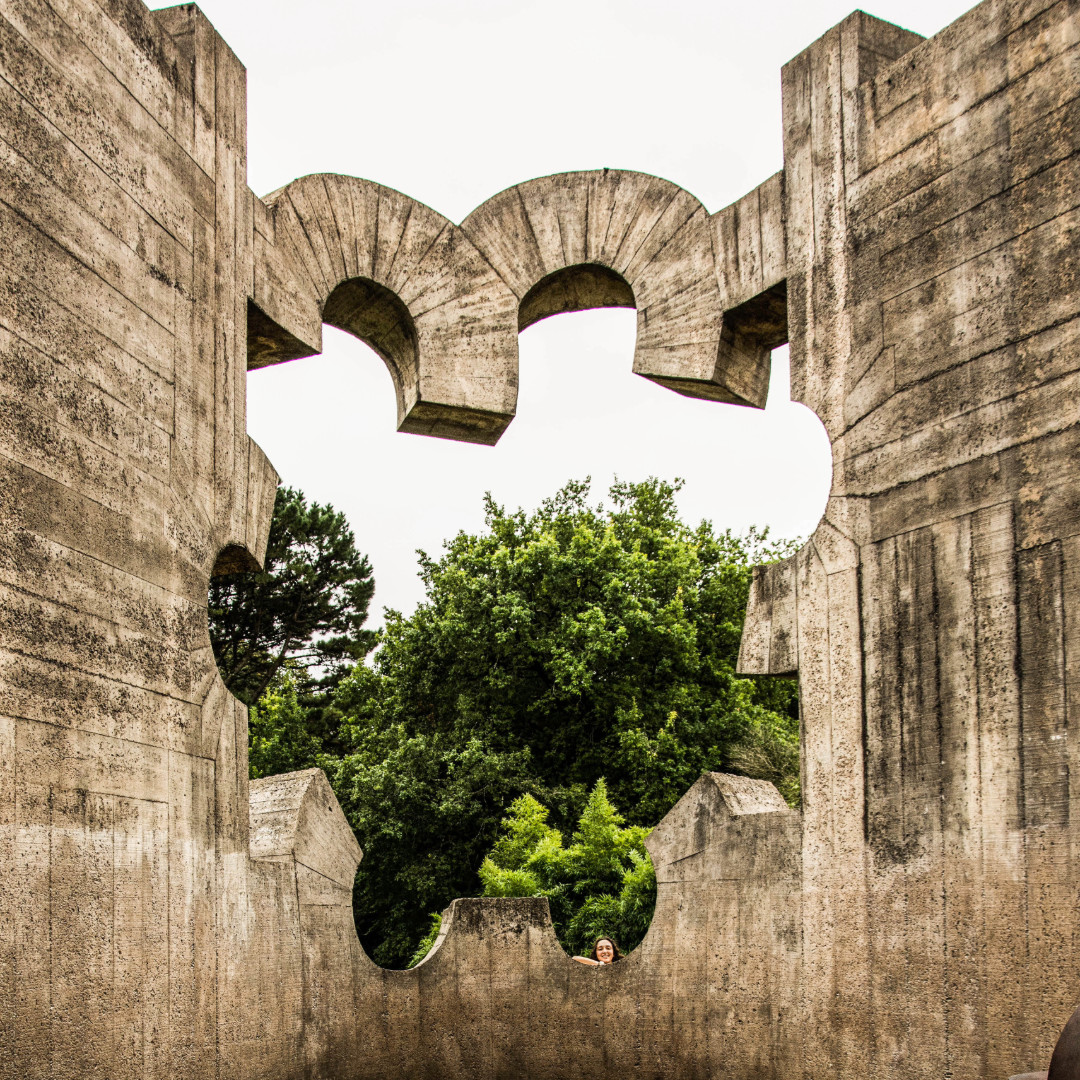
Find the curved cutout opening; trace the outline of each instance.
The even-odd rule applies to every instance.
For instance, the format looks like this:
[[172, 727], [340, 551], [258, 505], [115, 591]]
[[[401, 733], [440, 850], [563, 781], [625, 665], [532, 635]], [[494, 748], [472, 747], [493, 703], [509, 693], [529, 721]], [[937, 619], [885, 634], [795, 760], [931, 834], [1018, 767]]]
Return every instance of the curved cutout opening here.
[[584, 803], [572, 833], [548, 823], [549, 809], [530, 794], [522, 794], [509, 805], [497, 834], [478, 871], [483, 897], [456, 900], [439, 915], [432, 913], [429, 933], [419, 944], [407, 966], [414, 967], [432, 955], [451, 930], [453, 909], [486, 910], [496, 924], [505, 916], [508, 925], [520, 922], [525, 912], [567, 959], [583, 958], [585, 967], [595, 958], [596, 943], [605, 938], [616, 944], [619, 960], [634, 953], [650, 931], [656, 906], [657, 878], [647, 840], [652, 828], [629, 824], [608, 797], [606, 784], [599, 780]]
[[353, 278], [340, 283], [326, 300], [322, 315], [323, 322], [351, 334], [369, 345], [385, 362], [393, 378], [400, 416], [404, 414], [405, 389], [415, 378], [418, 362], [417, 334], [411, 314], [398, 296], [386, 287], [366, 278]]
[[254, 573], [262, 568], [255, 558], [244, 546], [228, 545], [219, 552], [211, 572], [207, 596], [207, 630], [216, 667], [222, 682], [231, 695], [248, 707], [255, 702], [250, 693], [245, 693], [245, 682], [237, 673], [242, 671], [248, 658], [242, 656], [244, 638], [238, 631], [244, 617], [236, 598]]
[[632, 288], [619, 273], [601, 264], [587, 263], [569, 266], [555, 271], [538, 281], [527, 293], [520, 303], [518, 325], [519, 332], [541, 320], [557, 314], [607, 307], [637, 308]]

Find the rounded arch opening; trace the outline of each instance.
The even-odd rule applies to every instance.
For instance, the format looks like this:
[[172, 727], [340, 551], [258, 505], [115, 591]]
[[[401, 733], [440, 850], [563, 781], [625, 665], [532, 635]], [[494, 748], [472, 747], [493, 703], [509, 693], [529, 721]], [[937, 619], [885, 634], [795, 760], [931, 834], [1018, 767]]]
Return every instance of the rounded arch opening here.
[[636, 302], [632, 288], [620, 274], [606, 266], [595, 263], [583, 263], [565, 267], [548, 274], [529, 289], [519, 306], [518, 332], [540, 321], [556, 314], [608, 307], [636, 308]]
[[353, 278], [342, 282], [331, 292], [323, 307], [322, 321], [356, 337], [372, 348], [385, 362], [393, 377], [400, 415], [403, 411], [405, 388], [414, 381], [418, 363], [417, 335], [413, 319], [407, 307], [392, 290], [368, 278]]

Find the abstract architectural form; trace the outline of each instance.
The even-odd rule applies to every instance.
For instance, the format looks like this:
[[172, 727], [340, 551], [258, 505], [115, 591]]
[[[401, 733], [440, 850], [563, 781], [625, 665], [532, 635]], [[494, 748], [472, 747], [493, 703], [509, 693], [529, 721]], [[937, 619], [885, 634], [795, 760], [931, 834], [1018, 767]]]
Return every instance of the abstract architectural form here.
[[[709, 216], [699, 201], [674, 184], [642, 174], [608, 170], [556, 175], [510, 188], [476, 209], [459, 227], [396, 191], [357, 178], [334, 175], [304, 176], [259, 203], [255, 225], [253, 316], [259, 330], [248, 338], [249, 368], [319, 352], [324, 321], [368, 341], [386, 360], [397, 390], [401, 430], [494, 444], [512, 418], [516, 404], [518, 332], [534, 322], [557, 313], [606, 306], [637, 307], [639, 323], [633, 370], [689, 395], [764, 407], [771, 349], [785, 341], [784, 252], [780, 174], [765, 183], [744, 212], [742, 250], [735, 232], [718, 246], [727, 259], [714, 259], [714, 231], [733, 227], [736, 211]], [[737, 303], [760, 296], [764, 280], [773, 291], [744, 314]]]
[[[700, 1077], [1001, 1077], [1043, 1067], [1080, 993], [1078, 970], [1080, 601], [1080, 412], [1080, 11], [1075, 0], [989, 0], [929, 41], [856, 12], [784, 67], [784, 171], [716, 215], [672, 183], [610, 170], [544, 178], [497, 195], [457, 225], [388, 188], [346, 177], [306, 176], [262, 201], [245, 184], [245, 70], [193, 5], [151, 13], [136, 0], [0, 0], [0, 944], [0, 1077]], [[603, 971], [574, 966], [558, 947], [539, 901], [456, 901], [438, 949], [413, 972], [380, 971], [360, 951], [349, 896], [359, 851], [321, 773], [247, 782], [245, 710], [221, 686], [206, 632], [206, 586], [213, 569], [261, 558], [277, 475], [245, 433], [245, 370], [317, 351], [324, 320], [369, 340], [394, 372], [402, 430], [494, 443], [515, 412], [517, 330], [549, 314], [600, 305], [636, 307], [635, 371], [686, 394], [761, 406], [772, 346], [791, 341], [794, 396], [818, 413], [831, 438], [835, 481], [825, 518], [801, 553], [756, 575], [740, 664], [747, 673], [799, 673], [803, 707], [803, 812], [789, 811], [768, 784], [709, 773], [686, 794], [650, 838], [661, 889], [650, 935], [625, 963]]]

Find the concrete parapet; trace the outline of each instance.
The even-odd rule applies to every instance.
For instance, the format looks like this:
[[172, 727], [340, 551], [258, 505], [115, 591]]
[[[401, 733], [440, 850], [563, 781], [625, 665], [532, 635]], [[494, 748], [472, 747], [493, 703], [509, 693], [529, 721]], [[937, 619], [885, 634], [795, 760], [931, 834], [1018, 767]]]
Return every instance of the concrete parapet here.
[[311, 769], [252, 781], [250, 785], [250, 853], [253, 858], [278, 858], [291, 856], [299, 864], [335, 884], [351, 891], [357, 868], [362, 858], [361, 849], [322, 770]]
[[[793, 1064], [792, 1047], [769, 1014], [774, 1004], [794, 1011], [800, 981], [799, 819], [769, 783], [719, 773], [706, 774], [691, 788], [648, 839], [659, 877], [654, 922], [640, 947], [612, 969], [583, 968], [565, 953], [555, 936], [546, 899], [458, 899], [444, 912], [439, 939], [422, 963], [404, 972], [378, 968], [364, 955], [353, 928], [349, 888], [337, 883], [328, 869], [351, 876], [359, 851], [320, 770], [308, 771], [251, 782], [251, 849], [257, 863], [271, 865], [282, 875], [276, 888], [297, 897], [295, 929], [286, 938], [301, 969], [294, 1006], [301, 1053], [315, 1074], [346, 1078], [429, 1075], [605, 1077], [617, 1074], [704, 1075], [718, 1055], [739, 1068], [764, 1059], [779, 1072]], [[712, 1034], [706, 1039], [687, 1039], [697, 1027]], [[603, 1034], [616, 1016], [618, 1039]], [[780, 947], [760, 948], [763, 939], [776, 939]], [[580, 1053], [592, 1042], [597, 1053]]]
[[692, 396], [763, 407], [768, 386], [769, 348], [786, 341], [779, 176], [766, 183], [740, 211], [722, 212], [721, 234], [737, 218], [734, 262], [759, 267], [756, 276], [716, 266], [712, 220], [699, 201], [676, 185], [644, 174], [608, 169], [540, 178], [501, 192], [472, 212], [459, 226], [405, 195], [369, 181], [329, 174], [306, 176], [267, 196], [254, 221], [255, 266], [247, 363], [253, 368], [318, 352], [324, 321], [363, 338], [385, 359], [396, 386], [399, 430], [493, 444], [514, 416], [517, 393], [517, 338], [520, 330], [552, 314], [605, 306], [636, 307], [639, 316], [634, 371]]

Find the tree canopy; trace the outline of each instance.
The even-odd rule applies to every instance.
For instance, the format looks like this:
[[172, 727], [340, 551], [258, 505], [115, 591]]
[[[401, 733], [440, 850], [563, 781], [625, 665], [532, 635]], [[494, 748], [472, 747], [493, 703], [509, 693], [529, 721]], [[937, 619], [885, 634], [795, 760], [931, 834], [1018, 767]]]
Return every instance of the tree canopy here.
[[358, 665], [340, 684], [327, 711], [342, 753], [319, 756], [366, 853], [353, 895], [361, 939], [377, 962], [397, 967], [407, 963], [428, 928], [429, 912], [480, 889], [479, 869], [495, 844], [506, 808], [526, 793], [551, 815], [553, 829], [570, 833], [604, 778], [604, 798], [622, 810], [630, 826], [654, 826], [704, 770], [729, 768], [778, 780], [789, 799], [798, 798], [797, 700], [792, 680], [743, 680], [734, 673], [752, 564], [785, 555], [790, 548], [754, 531], [743, 537], [681, 522], [675, 507], [677, 485], [654, 480], [613, 485], [609, 505], [590, 505], [588, 482], [571, 482], [532, 513], [509, 511], [487, 498], [485, 530], [452, 538], [439, 560], [420, 554], [426, 599], [409, 618], [390, 611], [373, 667]]
[[260, 699], [287, 661], [291, 665], [293, 685], [308, 696], [318, 686], [328, 689], [371, 650], [377, 635], [363, 628], [375, 587], [369, 562], [358, 550], [344, 515], [328, 505], [308, 504], [301, 491], [279, 486], [276, 496], [263, 569], [212, 576], [207, 601], [211, 641], [221, 674], [230, 692], [250, 706]]

